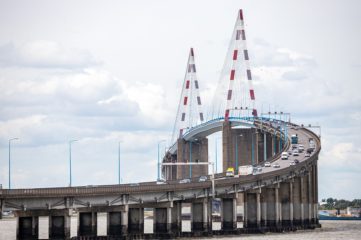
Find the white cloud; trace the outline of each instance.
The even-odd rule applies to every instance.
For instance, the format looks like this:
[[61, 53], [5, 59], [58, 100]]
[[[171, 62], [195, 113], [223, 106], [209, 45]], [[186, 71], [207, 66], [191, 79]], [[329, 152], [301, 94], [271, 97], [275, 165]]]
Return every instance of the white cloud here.
[[12, 43], [9, 43], [0, 47], [0, 65], [7, 66], [29, 67], [38, 68], [63, 68], [74, 69], [87, 67], [100, 64], [100, 62], [93, 57], [88, 51], [77, 49], [66, 48], [57, 42], [40, 40], [38, 41], [27, 42], [20, 46], [17, 46]]

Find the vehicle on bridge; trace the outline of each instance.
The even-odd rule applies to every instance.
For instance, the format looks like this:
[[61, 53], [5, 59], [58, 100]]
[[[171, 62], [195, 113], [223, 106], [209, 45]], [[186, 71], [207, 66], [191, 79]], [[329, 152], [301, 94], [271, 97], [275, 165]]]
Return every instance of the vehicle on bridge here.
[[254, 169], [252, 165], [246, 165], [242, 166], [239, 166], [238, 173], [240, 176], [249, 175], [253, 173]]
[[234, 168], [230, 167], [231, 168], [227, 168], [226, 175], [228, 177], [233, 177], [234, 175]]
[[291, 143], [294, 144], [298, 144], [298, 136], [299, 135], [295, 134], [291, 136]]
[[288, 156], [289, 156], [288, 152], [282, 152], [281, 156], [281, 160], [288, 160]]

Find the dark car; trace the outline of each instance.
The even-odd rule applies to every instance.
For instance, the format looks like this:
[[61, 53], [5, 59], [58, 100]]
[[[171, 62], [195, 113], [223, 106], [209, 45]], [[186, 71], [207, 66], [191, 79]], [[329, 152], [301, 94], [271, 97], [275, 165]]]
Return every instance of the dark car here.
[[298, 158], [297, 160], [296, 158], [294, 161], [295, 164], [298, 164], [299, 162]]

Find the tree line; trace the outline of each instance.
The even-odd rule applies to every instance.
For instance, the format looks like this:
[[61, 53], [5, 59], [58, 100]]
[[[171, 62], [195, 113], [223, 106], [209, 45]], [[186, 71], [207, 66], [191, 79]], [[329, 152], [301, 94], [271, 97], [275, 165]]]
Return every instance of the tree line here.
[[360, 208], [361, 208], [361, 199], [355, 199], [351, 201], [343, 199], [329, 198], [325, 199], [322, 199], [322, 202], [327, 204], [320, 205], [319, 209], [322, 210], [342, 209], [346, 209], [347, 207]]

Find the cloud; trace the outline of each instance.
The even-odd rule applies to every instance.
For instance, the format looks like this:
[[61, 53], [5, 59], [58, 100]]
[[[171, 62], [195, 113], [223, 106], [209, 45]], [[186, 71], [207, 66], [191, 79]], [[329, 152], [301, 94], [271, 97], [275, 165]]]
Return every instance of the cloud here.
[[94, 66], [100, 64], [100, 61], [94, 58], [89, 51], [78, 49], [67, 48], [56, 42], [40, 40], [40, 41], [27, 42], [22, 45], [18, 46], [10, 42], [10, 43], [0, 46], [0, 66], [14, 66], [21, 67], [44, 68], [78, 69]]

